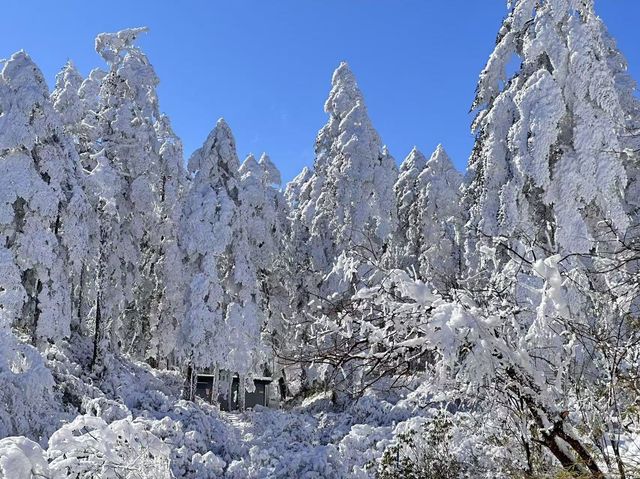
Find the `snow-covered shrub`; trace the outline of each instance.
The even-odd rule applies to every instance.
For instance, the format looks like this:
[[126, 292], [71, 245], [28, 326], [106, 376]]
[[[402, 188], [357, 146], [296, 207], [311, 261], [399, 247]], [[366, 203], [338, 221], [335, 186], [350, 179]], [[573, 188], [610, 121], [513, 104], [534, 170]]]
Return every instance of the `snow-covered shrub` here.
[[130, 412], [125, 405], [117, 401], [103, 397], [99, 397], [97, 398], [87, 398], [87, 400], [83, 402], [83, 410], [86, 414], [97, 417], [108, 423], [129, 417]]
[[49, 469], [45, 454], [41, 447], [36, 443], [24, 437], [9, 437], [0, 440], [0, 479], [14, 479], [29, 478], [48, 477]]
[[246, 453], [247, 447], [241, 443], [240, 438], [231, 425], [224, 421], [216, 408], [204, 403], [197, 404], [189, 401], [178, 401], [165, 413], [157, 419], [138, 419], [146, 424], [150, 432], [171, 446], [171, 468], [175, 477], [206, 477], [205, 469], [207, 474], [213, 474], [226, 464]]
[[337, 447], [334, 443], [348, 431], [349, 425], [339, 420], [327, 423], [324, 418], [333, 415], [325, 413], [310, 414], [296, 411], [289, 412], [264, 409], [259, 409], [245, 414], [243, 418], [244, 440], [248, 442], [248, 450], [240, 457], [231, 462], [227, 470], [227, 477], [237, 479], [249, 477], [291, 477], [313, 479], [346, 477], [346, 472]]
[[195, 476], [201, 479], [215, 479], [219, 477], [223, 474], [226, 463], [213, 453], [210, 451], [203, 455], [199, 453], [194, 454], [192, 457], [192, 465]]
[[47, 453], [50, 461], [50, 469], [54, 478], [74, 477], [87, 479], [98, 477], [104, 479], [116, 478], [159, 479], [172, 477], [170, 466], [170, 448], [145, 428], [143, 424], [129, 418], [115, 421], [109, 425], [99, 417], [84, 415], [65, 425], [51, 436]]
[[362, 423], [369, 424], [388, 425], [390, 421], [390, 413], [393, 405], [385, 400], [372, 394], [367, 394], [357, 400], [349, 409], [349, 413], [353, 416], [355, 421]]
[[332, 444], [324, 446], [311, 444], [312, 443], [292, 443], [288, 445], [284, 443], [274, 444], [274, 448], [268, 448], [263, 445], [255, 446], [250, 449], [248, 457], [240, 461], [236, 461], [230, 465], [227, 471], [227, 477], [234, 479], [239, 479], [247, 477], [293, 477], [303, 479], [340, 479], [345, 477], [345, 471], [336, 447]]
[[341, 460], [350, 474], [357, 478], [369, 478], [375, 469], [375, 465], [384, 452], [392, 437], [392, 427], [387, 426], [377, 427], [373, 424], [364, 424], [353, 425], [347, 435], [340, 441], [338, 446], [341, 456]]
[[5, 437], [13, 435], [23, 435], [37, 441], [45, 441], [52, 432], [59, 427], [60, 421], [64, 416], [54, 390], [54, 380], [41, 355], [34, 347], [20, 341], [13, 334], [0, 332], [0, 437]]
[[104, 374], [99, 386], [105, 395], [122, 403], [130, 410], [166, 412], [180, 396], [182, 391], [183, 379], [178, 371], [157, 370], [142, 362], [136, 361], [126, 357], [114, 357], [111, 361], [108, 369]]
[[398, 477], [409, 479], [429, 478], [434, 479], [446, 479], [467, 477], [471, 466], [463, 463], [452, 451], [452, 422], [445, 412], [427, 420], [423, 418], [412, 421], [410, 426], [396, 436], [395, 443], [386, 449], [380, 463], [376, 476], [380, 479], [394, 479]]

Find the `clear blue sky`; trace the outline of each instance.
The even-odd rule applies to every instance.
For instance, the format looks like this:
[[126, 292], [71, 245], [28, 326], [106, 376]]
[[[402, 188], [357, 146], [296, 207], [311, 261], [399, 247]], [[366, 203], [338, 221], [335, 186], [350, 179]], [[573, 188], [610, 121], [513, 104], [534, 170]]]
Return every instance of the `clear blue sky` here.
[[[199, 146], [219, 117], [225, 117], [235, 133], [240, 156], [267, 151], [289, 181], [305, 165], [312, 165], [315, 135], [327, 119], [322, 108], [329, 90], [331, 73], [341, 60], [348, 60], [362, 88], [374, 124], [393, 155], [400, 161], [415, 144], [428, 155], [441, 141], [460, 169], [464, 168], [472, 146], [469, 109], [473, 97], [476, 80], [490, 52], [506, 9], [506, 0], [186, 0], [178, 2], [162, 0], [50, 1], [21, 0], [2, 3], [3, 25], [0, 31], [0, 59], [22, 48], [32, 55], [51, 83], [66, 60], [71, 58], [84, 75], [103, 62], [92, 49], [95, 34], [144, 24], [152, 29], [140, 42], [160, 77], [160, 108], [171, 117], [176, 131], [184, 141], [186, 157]], [[634, 77], [640, 80], [640, 0], [597, 0], [596, 7], [627, 57]]]

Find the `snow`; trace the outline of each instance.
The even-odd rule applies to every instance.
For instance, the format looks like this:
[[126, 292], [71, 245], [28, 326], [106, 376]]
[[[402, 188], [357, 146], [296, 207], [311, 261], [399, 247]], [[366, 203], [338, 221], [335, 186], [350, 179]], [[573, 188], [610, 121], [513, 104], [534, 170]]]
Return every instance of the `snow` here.
[[310, 255], [316, 269], [325, 273], [331, 269], [332, 258], [338, 257], [345, 249], [361, 246], [372, 240], [377, 245], [385, 244], [394, 230], [397, 219], [393, 188], [398, 173], [395, 163], [371, 124], [362, 94], [348, 65], [343, 62], [335, 71], [332, 78], [332, 87], [325, 105], [329, 120], [318, 134], [314, 172], [301, 188], [299, 196], [305, 196], [304, 200], [298, 199], [296, 218], [310, 233]]
[[[63, 67], [50, 94], [41, 71], [24, 51], [3, 62], [0, 84], [0, 477], [217, 478], [559, 477], [563, 473], [614, 477], [623, 467], [630, 478], [638, 467], [637, 372], [640, 362], [638, 323], [638, 165], [640, 106], [626, 63], [589, 0], [511, 1], [494, 49], [480, 77], [474, 106], [476, 143], [465, 175], [457, 171], [442, 144], [427, 158], [415, 147], [398, 168], [374, 127], [353, 72], [343, 61], [334, 72], [325, 109], [328, 119], [316, 138], [314, 164], [285, 186], [274, 161], [265, 153], [240, 160], [231, 127], [221, 118], [185, 165], [182, 144], [159, 105], [155, 69], [136, 41], [146, 27], [99, 34], [94, 48], [107, 65], [83, 78], [70, 61]], [[254, 379], [270, 379], [270, 406], [245, 410], [247, 394], [255, 392]], [[195, 379], [201, 371], [213, 380], [212, 405], [194, 396]], [[221, 412], [216, 396], [229, 392], [238, 377], [237, 411]], [[505, 68], [516, 59], [522, 62], [509, 79]]]
[[[621, 107], [621, 92], [615, 88], [615, 78], [608, 64], [607, 37], [601, 21], [594, 13], [590, 1], [572, 10], [562, 1], [548, 1], [538, 9], [532, 19], [532, 1], [519, 1], [502, 27], [508, 32], [500, 40], [479, 82], [476, 106], [484, 105], [473, 126], [480, 138], [470, 172], [474, 177], [466, 187], [471, 214], [470, 227], [477, 227], [486, 234], [510, 236], [520, 233], [533, 238], [537, 233], [532, 227], [546, 221], [554, 231], [552, 244], [562, 251], [586, 252], [592, 247], [594, 234], [589, 212], [596, 208], [600, 215], [610, 220], [618, 231], [625, 231], [628, 226], [622, 192], [628, 180], [619, 147], [625, 135], [618, 120], [624, 116]], [[498, 82], [503, 79], [505, 48], [521, 56], [522, 64], [515, 78], [499, 89]], [[529, 181], [541, 190], [525, 195]]]
[[170, 477], [169, 460], [169, 448], [156, 437], [146, 431], [137, 423], [128, 419], [117, 420], [108, 425], [102, 418], [91, 416], [78, 416], [74, 421], [62, 427], [51, 436], [47, 453], [52, 473], [61, 477], [77, 475], [81, 477], [117, 477], [123, 470], [130, 476], [148, 478]]
[[43, 451], [37, 443], [23, 437], [9, 437], [0, 439], [0, 477], [7, 478], [47, 477], [50, 473], [49, 467]]

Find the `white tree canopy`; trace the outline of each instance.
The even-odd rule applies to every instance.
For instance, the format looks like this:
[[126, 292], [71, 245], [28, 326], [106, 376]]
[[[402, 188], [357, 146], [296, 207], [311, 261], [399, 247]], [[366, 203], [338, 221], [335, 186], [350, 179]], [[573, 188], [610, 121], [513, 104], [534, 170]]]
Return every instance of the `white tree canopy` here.
[[[480, 77], [474, 106], [482, 108], [474, 124], [477, 142], [469, 167], [469, 182], [464, 196], [470, 211], [470, 229], [477, 229], [481, 234], [508, 237], [517, 233], [530, 238], [543, 238], [552, 250], [568, 252], [586, 252], [593, 246], [594, 222], [600, 219], [609, 219], [618, 232], [624, 232], [628, 225], [623, 195], [627, 180], [621, 143], [625, 115], [621, 105], [621, 95], [608, 60], [611, 46], [600, 19], [594, 14], [592, 1], [547, 0], [543, 2], [523, 0], [513, 3], [513, 7], [501, 30], [496, 47]], [[515, 56], [522, 64], [513, 77], [506, 78], [506, 67]]]
[[300, 220], [309, 231], [312, 257], [318, 271], [327, 271], [341, 252], [354, 247], [365, 247], [374, 255], [380, 254], [397, 224], [397, 216], [393, 188], [397, 175], [396, 163], [382, 143], [369, 118], [362, 94], [351, 71], [346, 63], [342, 63], [333, 74], [331, 90], [324, 109], [329, 114], [329, 121], [319, 132], [316, 142], [316, 156], [313, 175], [301, 189], [298, 207]]
[[71, 141], [63, 130], [61, 120], [49, 100], [49, 93], [43, 75], [25, 52], [15, 53], [5, 64], [0, 77], [0, 164], [2, 170], [0, 208], [0, 232], [4, 238], [2, 260], [12, 263], [3, 266], [7, 273], [8, 286], [3, 288], [3, 296], [8, 303], [4, 314], [12, 314], [2, 322], [25, 327], [35, 343], [46, 339], [55, 340], [69, 335], [71, 315], [71, 286], [69, 277], [86, 254], [87, 236], [86, 219], [88, 204], [78, 182], [78, 157]]

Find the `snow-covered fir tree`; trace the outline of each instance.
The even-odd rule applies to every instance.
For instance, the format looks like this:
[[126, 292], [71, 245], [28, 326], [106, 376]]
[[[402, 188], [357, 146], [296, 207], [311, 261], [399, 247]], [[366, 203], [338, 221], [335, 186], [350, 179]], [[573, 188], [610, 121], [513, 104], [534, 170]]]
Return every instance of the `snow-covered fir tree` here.
[[56, 82], [55, 87], [51, 93], [51, 100], [55, 108], [60, 114], [65, 129], [73, 138], [77, 150], [86, 169], [90, 170], [95, 164], [87, 166], [90, 161], [89, 156], [95, 153], [95, 143], [100, 137], [100, 129], [98, 125], [99, 117], [98, 113], [100, 98], [100, 90], [102, 82], [107, 73], [100, 69], [94, 69], [85, 80], [73, 63], [69, 60], [56, 76]]
[[[93, 158], [95, 153], [95, 144], [97, 132], [91, 126], [92, 122], [95, 126], [99, 87], [98, 81], [93, 87], [95, 98], [89, 103], [81, 96], [81, 90], [91, 84], [96, 75], [102, 77], [105, 73], [98, 70], [92, 72], [93, 77], [84, 80], [72, 62], [68, 62], [56, 76], [56, 85], [50, 96], [51, 102], [60, 116], [64, 131], [68, 134], [78, 155], [78, 172], [76, 179], [79, 185], [85, 193], [90, 193], [86, 171], [83, 165], [91, 164], [94, 168]], [[94, 208], [89, 207], [82, 221], [87, 229], [87, 252], [83, 257], [78, 259], [76, 268], [71, 276], [73, 292], [72, 305], [73, 312], [71, 322], [73, 329], [87, 333], [89, 324], [88, 318], [95, 304], [95, 277], [98, 255], [98, 223]], [[93, 200], [89, 195], [89, 202]]]
[[97, 165], [92, 161], [92, 156], [95, 152], [97, 142], [99, 142], [102, 129], [100, 125], [101, 117], [99, 114], [100, 108], [100, 95], [102, 83], [107, 75], [107, 72], [99, 68], [95, 68], [89, 73], [88, 77], [84, 79], [78, 91], [78, 94], [84, 110], [84, 114], [81, 123], [74, 126], [75, 130], [79, 132], [77, 139], [78, 143], [78, 149], [83, 166], [87, 170], [91, 170]]
[[[166, 305], [166, 301], [176, 301], [179, 295], [167, 294], [167, 288], [173, 288], [165, 262], [167, 254], [173, 253], [177, 239], [176, 206], [170, 202], [180, 201], [176, 193], [181, 187], [167, 184], [182, 181], [180, 151], [169, 151], [167, 143], [176, 142], [159, 112], [156, 90], [158, 79], [146, 56], [135, 44], [135, 39], [147, 29], [140, 28], [98, 35], [95, 49], [109, 65], [109, 73], [105, 76], [97, 75], [100, 85], [96, 115], [94, 154], [87, 165], [98, 164], [91, 172], [96, 181], [95, 208], [99, 211], [102, 235], [101, 244], [108, 243], [113, 250], [107, 253], [106, 262], [116, 261], [113, 268], [98, 268], [98, 273], [107, 275], [108, 281], [117, 284], [120, 291], [108, 293], [109, 299], [101, 298], [101, 307], [108, 311], [108, 321], [116, 321], [108, 328], [124, 350], [139, 358], [164, 359], [175, 340], [170, 340], [171, 330], [176, 331], [179, 318], [167, 318], [168, 311], [176, 310], [176, 306]], [[163, 323], [163, 350], [158, 349], [158, 338], [154, 334]], [[83, 93], [91, 101], [92, 83], [83, 84]], [[105, 294], [104, 278], [98, 278], [100, 294]], [[105, 319], [105, 314], [96, 312], [96, 316]], [[105, 174], [109, 179], [103, 178], [97, 173]], [[102, 246], [100, 254], [106, 255]]]
[[230, 168], [237, 168], [231, 157], [235, 154], [235, 144], [229, 128], [221, 119], [201, 149], [194, 153], [189, 162], [189, 169], [194, 175], [189, 191], [185, 199], [181, 239], [186, 257], [186, 268], [187, 288], [184, 320], [181, 326], [182, 334], [182, 354], [194, 368], [208, 368], [217, 364], [225, 365], [225, 312], [224, 293], [219, 272], [223, 254], [232, 238], [231, 224], [234, 213], [234, 202], [231, 195], [237, 196], [237, 187], [230, 191], [225, 188]]
[[49, 92], [42, 73], [23, 51], [15, 54], [5, 63], [0, 80], [1, 121], [0, 136], [0, 164], [2, 168], [1, 232], [4, 239], [2, 256], [7, 284], [2, 286], [4, 323], [23, 328], [34, 344], [61, 339], [70, 335], [72, 280], [87, 251], [88, 231], [83, 221], [87, 219], [88, 203], [77, 181], [79, 162], [72, 142], [64, 133], [61, 120], [49, 100]]
[[[612, 68], [610, 41], [599, 18], [594, 13], [592, 1], [547, 0], [542, 2], [516, 1], [499, 34], [497, 45], [480, 79], [474, 106], [481, 109], [474, 123], [477, 138], [469, 168], [463, 203], [471, 215], [466, 228], [466, 260], [470, 267], [468, 283], [502, 300], [500, 308], [489, 315], [491, 299], [475, 298], [474, 305], [486, 323], [501, 318], [485, 332], [479, 327], [476, 348], [491, 335], [498, 335], [504, 343], [499, 348], [514, 348], [526, 355], [521, 357], [498, 355], [494, 370], [504, 368], [505, 380], [517, 385], [507, 396], [514, 393], [526, 399], [526, 415], [540, 428], [549, 423], [556, 424], [553, 434], [533, 432], [532, 443], [540, 433], [547, 451], [566, 467], [601, 474], [582, 437], [575, 433], [557, 408], [560, 402], [594, 420], [582, 423], [587, 428], [608, 415], [588, 401], [579, 402], [576, 397], [596, 397], [596, 383], [582, 383], [566, 371], [580, 371], [596, 379], [599, 370], [589, 358], [606, 356], [604, 343], [576, 340], [596, 330], [629, 330], [629, 324], [621, 319], [627, 312], [612, 312], [611, 301], [603, 300], [607, 295], [621, 295], [613, 304], [627, 304], [626, 280], [604, 272], [619, 271], [621, 263], [611, 255], [611, 248], [625, 251], [616, 241], [624, 235], [629, 225], [625, 192], [629, 159], [624, 147], [629, 131], [623, 104], [628, 93], [615, 81], [622, 65]], [[507, 66], [516, 58], [522, 63], [511, 79], [506, 77]]]
[[441, 292], [452, 286], [462, 273], [461, 239], [465, 218], [461, 206], [461, 197], [462, 176], [455, 168], [442, 145], [438, 146], [428, 161], [418, 149], [414, 148], [401, 165], [398, 180], [394, 186], [398, 208], [399, 225], [387, 255], [387, 262], [389, 266], [406, 270], [420, 278], [434, 285]]
[[[295, 313], [288, 328], [291, 339], [286, 342], [286, 348], [292, 353], [312, 347], [309, 329], [312, 322], [307, 316], [309, 309], [332, 306], [322, 298], [344, 293], [352, 287], [342, 283], [340, 269], [346, 258], [356, 257], [359, 263], [381, 262], [397, 225], [397, 214], [393, 186], [397, 179], [397, 167], [369, 119], [363, 96], [347, 64], [342, 62], [333, 74], [331, 90], [323, 108], [330, 118], [316, 138], [314, 167], [312, 175], [303, 171], [286, 191], [288, 203], [294, 207], [290, 215], [291, 219], [286, 269], [289, 271], [287, 285], [291, 299], [291, 308]], [[299, 373], [303, 387], [309, 387], [313, 373], [309, 369], [310, 364], [303, 364]]]
[[156, 233], [157, 243], [157, 263], [153, 266], [156, 284], [154, 295], [149, 314], [149, 339], [145, 356], [159, 360], [168, 360], [178, 345], [179, 327], [184, 314], [185, 276], [183, 265], [183, 255], [180, 242], [184, 197], [189, 187], [189, 178], [183, 164], [183, 152], [182, 143], [172, 129], [169, 118], [162, 114], [154, 126], [159, 143], [159, 196], [158, 201], [159, 229]]
[[300, 206], [309, 201], [310, 187], [310, 181], [313, 177], [313, 171], [305, 166], [302, 171], [290, 182], [286, 186], [284, 194], [288, 207], [287, 229], [284, 249], [285, 267], [288, 272], [286, 282], [293, 308], [298, 311], [304, 307], [308, 298], [306, 293], [311, 289], [315, 291], [317, 287], [313, 277], [313, 268], [309, 248], [309, 231], [306, 225], [302, 220]]
[[256, 271], [262, 303], [258, 305], [264, 316], [264, 341], [276, 347], [283, 342], [286, 336], [284, 318], [290, 315], [290, 296], [286, 285], [288, 281], [287, 261], [285, 257], [285, 242], [289, 209], [284, 194], [275, 188], [281, 184], [281, 174], [268, 155], [263, 154], [257, 162], [252, 154], [247, 157], [240, 167], [243, 207], [248, 216], [247, 229], [251, 252], [251, 261]]
[[421, 278], [430, 282], [442, 292], [454, 285], [462, 272], [460, 243], [465, 217], [461, 207], [460, 190], [463, 178], [461, 174], [457, 171], [443, 147], [439, 145], [428, 161], [417, 179], [418, 196], [414, 204], [412, 217], [417, 219], [418, 230], [410, 229], [408, 233], [408, 241], [419, 244], [419, 270]]
[[313, 173], [311, 169], [305, 166], [297, 176], [286, 185], [284, 194], [290, 209], [295, 211], [300, 201], [301, 190], [311, 177]]
[[[526, 242], [537, 242], [550, 251], [569, 252], [587, 252], [593, 247], [597, 221], [608, 219], [618, 233], [623, 233], [628, 225], [623, 194], [627, 182], [621, 138], [624, 134], [624, 113], [618, 88], [608, 60], [610, 44], [601, 21], [593, 12], [593, 1], [548, 0], [544, 1], [520, 0], [513, 3], [512, 10], [502, 26], [495, 49], [480, 77], [474, 107], [480, 109], [473, 126], [477, 139], [469, 167], [465, 204], [470, 212], [469, 229], [475, 231], [473, 238], [484, 235], [510, 237], [519, 236]], [[522, 62], [512, 78], [507, 78], [507, 67], [516, 58]], [[474, 256], [478, 250], [471, 239], [469, 253]]]
[[[231, 130], [224, 120], [219, 120], [201, 148], [196, 151], [189, 160], [189, 169], [195, 175], [185, 203], [183, 239], [190, 281], [187, 299], [185, 320], [182, 329], [185, 339], [183, 356], [194, 366], [205, 368], [214, 366], [244, 375], [256, 372], [262, 359], [260, 342], [263, 314], [259, 309], [260, 294], [249, 235], [253, 211], [249, 197], [242, 187], [235, 142]], [[253, 160], [256, 170], [262, 171], [258, 163]]]
[[302, 188], [299, 197], [298, 212], [295, 221], [300, 221], [308, 231], [310, 252], [314, 269], [325, 273], [330, 270], [334, 261], [343, 251], [358, 248], [364, 256], [378, 256], [382, 254], [397, 223], [397, 217], [393, 187], [397, 177], [397, 167], [370, 121], [362, 94], [351, 71], [346, 63], [342, 63], [333, 74], [331, 90], [324, 109], [329, 116], [329, 122], [320, 130], [316, 142], [316, 156], [313, 175]]
[[398, 226], [395, 232], [392, 244], [389, 250], [390, 261], [393, 266], [403, 269], [413, 269], [417, 271], [420, 252], [420, 247], [417, 241], [418, 237], [416, 230], [418, 222], [416, 203], [419, 192], [417, 180], [425, 166], [427, 159], [415, 146], [400, 165], [398, 179], [393, 187], [396, 196], [398, 220]]
[[72, 62], [68, 61], [60, 72], [56, 76], [56, 84], [54, 89], [51, 93], [51, 100], [55, 109], [60, 113], [62, 123], [65, 127], [76, 126], [85, 118], [84, 106], [79, 93], [81, 87], [84, 80]]

